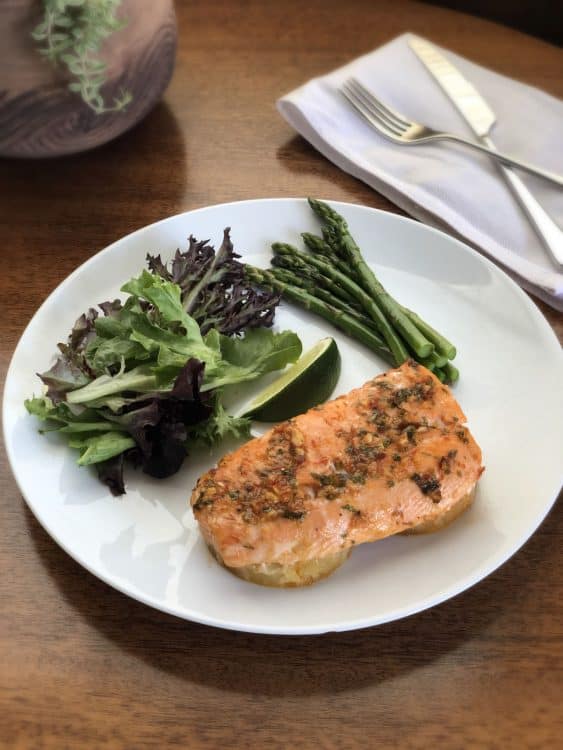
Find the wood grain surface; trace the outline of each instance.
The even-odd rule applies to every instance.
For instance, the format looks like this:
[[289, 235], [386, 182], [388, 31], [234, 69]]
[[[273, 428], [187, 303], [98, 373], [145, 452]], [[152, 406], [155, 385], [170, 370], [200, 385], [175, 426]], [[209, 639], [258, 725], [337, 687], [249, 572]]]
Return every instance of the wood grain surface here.
[[82, 152], [105, 143], [127, 131], [144, 117], [160, 99], [171, 78], [174, 66], [177, 37], [173, 0], [121, 0], [117, 17], [125, 24], [105, 40], [100, 49], [99, 58], [106, 64], [104, 94], [106, 105], [110, 106], [120, 92], [127, 91], [133, 96], [130, 104], [122, 111], [97, 114], [75, 93], [69, 92], [69, 74], [60, 66], [51, 65], [39, 54], [38, 45], [31, 39], [31, 33], [41, 19], [40, 4], [35, 0], [11, 0], [0, 5], [0, 156], [31, 158], [60, 156]]
[[[556, 748], [562, 737], [563, 514], [557, 505], [530, 541], [506, 564], [474, 588], [432, 610], [392, 624], [356, 632], [310, 637], [268, 637], [214, 630], [156, 612], [114, 591], [74, 563], [37, 524], [18, 492], [3, 451], [0, 458], [1, 598], [0, 631], [0, 747], [17, 748], [243, 748], [348, 750], [354, 748]], [[179, 48], [176, 72], [163, 101], [139, 126], [115, 142], [88, 154], [49, 162], [0, 161], [0, 219], [2, 235], [0, 370], [4, 376], [13, 349], [28, 320], [47, 294], [81, 262], [124, 234], [167, 215], [213, 203], [254, 197], [317, 195], [396, 211], [387, 200], [336, 168], [295, 135], [274, 109], [275, 98], [307, 79], [331, 69], [409, 29], [492, 68], [563, 96], [563, 58], [559, 49], [485, 21], [424, 4], [406, 1], [326, 0], [269, 2], [216, 0], [212, 3], [178, 2]], [[540, 308], [563, 341], [563, 316], [540, 304]], [[563, 446], [545, 446], [562, 453]]]

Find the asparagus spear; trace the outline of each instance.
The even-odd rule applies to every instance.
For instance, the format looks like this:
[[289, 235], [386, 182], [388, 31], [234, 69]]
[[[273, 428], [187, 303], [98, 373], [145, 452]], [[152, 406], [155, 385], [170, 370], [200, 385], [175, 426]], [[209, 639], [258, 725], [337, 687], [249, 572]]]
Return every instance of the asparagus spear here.
[[329, 226], [324, 226], [322, 229], [322, 235], [323, 239], [329, 247], [330, 247], [337, 257], [341, 257], [341, 250], [339, 244], [338, 238], [335, 232], [333, 227]]
[[[283, 256], [293, 261], [295, 268], [299, 269], [311, 265], [347, 291], [360, 303], [367, 314], [372, 318], [394, 357], [394, 364], [399, 365], [409, 358], [409, 354], [403, 343], [377, 305], [370, 296], [361, 287], [348, 277], [332, 267], [329, 263], [314, 256], [306, 256], [290, 245], [282, 243], [273, 243], [272, 248], [276, 255]], [[415, 346], [416, 337], [412, 337], [414, 342], [409, 341], [414, 350], [418, 352]], [[434, 347], [429, 343], [429, 349], [424, 354], [428, 355]]]
[[433, 372], [443, 384], [447, 382], [447, 378], [445, 373], [442, 368], [435, 368]]
[[[440, 354], [451, 360], [455, 358], [456, 354], [456, 349], [454, 345], [441, 334], [433, 328], [414, 312], [399, 304], [399, 306], [405, 315], [434, 346], [437, 351]], [[351, 237], [346, 220], [326, 203], [309, 198], [309, 204], [315, 212], [327, 225], [325, 230], [328, 236], [333, 238], [338, 235], [339, 231], [346, 234], [351, 238], [354, 245], [355, 243]], [[383, 288], [369, 267], [368, 271], [383, 290]], [[360, 285], [364, 286], [360, 280]]]
[[[342, 311], [354, 318], [361, 324], [367, 328], [377, 331], [374, 322], [362, 312], [350, 307], [347, 303], [332, 295], [320, 286], [315, 286], [302, 277], [285, 268], [275, 267], [271, 271], [274, 277], [281, 281], [301, 288]], [[458, 371], [444, 368], [448, 361], [446, 356], [435, 351], [426, 358], [419, 358], [420, 363], [433, 372], [440, 371], [441, 382], [455, 382], [459, 376]]]
[[[316, 287], [299, 276], [284, 268], [275, 268], [270, 271], [264, 271], [248, 266], [247, 277], [252, 281], [262, 286], [269, 286], [282, 292], [283, 296], [310, 311], [318, 314], [331, 322], [353, 338], [360, 341], [391, 364], [395, 364], [391, 354], [378, 334], [373, 321], [364, 314], [351, 308], [344, 302], [320, 287]], [[437, 375], [441, 382], [455, 382], [459, 377], [459, 371], [449, 363], [444, 355], [435, 352], [420, 362]], [[345, 314], [337, 320], [332, 316], [337, 312]], [[300, 290], [305, 296], [299, 295]], [[308, 294], [312, 299], [306, 299]], [[321, 308], [323, 302], [327, 303]]]
[[[406, 316], [433, 345], [438, 352], [451, 360], [456, 357], [456, 349], [454, 345], [425, 321], [415, 312], [401, 305], [399, 305]], [[302, 236], [306, 245], [311, 251], [324, 256], [338, 269], [359, 281], [359, 277], [351, 267], [349, 262], [341, 260], [329, 242], [309, 233], [303, 233]], [[326, 206], [326, 217], [331, 223], [329, 228], [325, 227], [322, 233], [333, 237], [337, 234], [333, 223], [339, 224], [348, 229], [347, 224], [343, 218], [329, 206], [319, 202], [321, 206]]]
[[451, 360], [455, 358], [456, 354], [456, 347], [442, 335], [427, 323], [414, 312], [402, 306], [401, 306], [404, 313], [411, 321], [434, 345], [436, 352]]
[[354, 317], [368, 327], [372, 326], [373, 322], [363, 314], [357, 307], [353, 307], [341, 298], [335, 296], [325, 288], [290, 270], [284, 267], [275, 267], [269, 270], [278, 281], [298, 287], [346, 313]]
[[459, 371], [451, 362], [447, 362], [443, 368], [444, 373], [446, 382], [450, 382], [452, 383], [456, 382], [459, 378]]
[[325, 202], [312, 198], [308, 198], [308, 202], [310, 206], [320, 219], [330, 227], [334, 227], [341, 224], [347, 231], [348, 226], [344, 218], [335, 210]]
[[338, 258], [328, 243], [323, 238], [308, 232], [302, 232], [301, 236], [305, 244], [313, 253], [322, 255], [332, 262], [338, 261]]
[[351, 278], [356, 281], [358, 280], [350, 266], [349, 261], [341, 259], [335, 252], [331, 246], [322, 238], [307, 232], [301, 235], [306, 246], [314, 255], [320, 255], [325, 258], [337, 269]]
[[390, 364], [394, 364], [394, 357], [377, 333], [363, 325], [351, 316], [319, 299], [301, 288], [280, 281], [270, 272], [245, 264], [245, 270], [246, 276], [250, 282], [277, 290], [286, 298], [304, 308], [321, 316], [346, 333], [364, 344]]
[[[303, 275], [299, 275], [285, 268], [275, 267], [270, 272], [279, 281], [299, 287], [354, 318], [365, 327], [373, 329], [375, 323], [363, 313], [351, 307], [346, 303], [323, 288], [307, 280]], [[446, 356], [437, 352], [432, 352], [429, 357], [419, 360], [423, 365], [433, 372], [440, 371], [440, 375], [445, 377], [446, 382], [455, 382], [459, 376], [458, 370], [451, 370], [445, 367], [448, 361]]]
[[334, 211], [328, 207], [329, 211], [333, 211], [329, 221], [325, 221], [324, 225], [322, 228], [322, 239], [326, 246], [330, 249], [332, 256], [345, 262], [349, 261], [347, 257], [343, 252], [338, 235], [336, 231], [336, 225], [341, 217]]
[[[375, 326], [374, 322], [362, 312], [349, 306], [347, 303], [336, 297], [322, 287], [314, 284], [306, 279], [302, 274], [297, 274], [284, 267], [275, 267], [270, 271], [275, 278], [281, 281], [303, 289], [313, 295], [353, 317], [365, 327], [373, 329]], [[444, 370], [444, 374], [449, 377], [453, 372], [446, 371], [445, 365], [447, 364], [448, 360], [444, 354], [434, 351], [427, 357], [419, 360], [423, 365], [432, 371], [438, 370]], [[455, 376], [453, 380], [458, 379]]]
[[307, 263], [307, 256], [305, 256], [296, 248], [288, 244], [276, 243], [280, 248], [271, 261], [274, 266], [280, 266], [294, 272], [296, 272], [306, 280], [329, 291], [346, 302], [361, 309], [361, 305], [357, 301], [353, 295], [329, 277], [325, 275], [317, 268], [312, 265]]
[[432, 352], [428, 357], [420, 360], [421, 364], [425, 365], [429, 369], [433, 370], [436, 368], [443, 368], [446, 364], [448, 360], [445, 356], [436, 352]]
[[[456, 355], [456, 349], [454, 345], [422, 319], [418, 314], [401, 305], [403, 312], [421, 332], [434, 346], [436, 350], [440, 355], [444, 355], [447, 359], [454, 359]], [[305, 244], [311, 252], [324, 257], [334, 265], [339, 270], [358, 281], [358, 277], [354, 273], [350, 266], [350, 263], [340, 259], [334, 250], [326, 240], [311, 233], [301, 233]], [[340, 216], [336, 212], [332, 211], [331, 216]], [[323, 234], [327, 231], [325, 227]], [[334, 230], [332, 234], [334, 237]]]
[[399, 304], [390, 296], [369, 267], [363, 258], [360, 250], [349, 232], [347, 223], [337, 212], [325, 203], [312, 199], [308, 199], [310, 205], [320, 219], [333, 228], [339, 238], [340, 244], [360, 280], [360, 285], [369, 296], [375, 300], [381, 309], [412, 348], [418, 357], [426, 357], [433, 351], [434, 346], [409, 319], [405, 314]]

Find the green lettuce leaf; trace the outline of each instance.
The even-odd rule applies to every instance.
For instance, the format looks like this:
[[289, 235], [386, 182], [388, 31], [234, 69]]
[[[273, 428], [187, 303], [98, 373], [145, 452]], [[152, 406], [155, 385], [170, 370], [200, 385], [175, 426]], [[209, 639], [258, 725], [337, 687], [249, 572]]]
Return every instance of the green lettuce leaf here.
[[88, 351], [88, 362], [94, 372], [101, 373], [113, 366], [120, 366], [121, 362], [123, 361], [129, 364], [133, 362], [137, 365], [141, 361], [149, 359], [151, 355], [149, 351], [138, 342], [124, 338], [113, 337], [115, 338], [100, 338], [96, 340], [96, 347]]
[[189, 339], [202, 341], [200, 329], [196, 321], [185, 312], [181, 299], [181, 291], [179, 286], [145, 270], [143, 270], [139, 277], [132, 279], [120, 288], [121, 290], [153, 304], [158, 311], [163, 321], [167, 323], [180, 322], [184, 328]]
[[111, 431], [88, 438], [83, 441], [74, 441], [69, 446], [80, 449], [79, 465], [84, 466], [102, 462], [120, 454], [129, 449], [134, 448], [136, 444], [133, 438], [121, 432]]
[[190, 441], [196, 441], [208, 445], [212, 445], [222, 440], [228, 436], [237, 439], [246, 439], [250, 437], [250, 432], [251, 420], [243, 417], [234, 417], [226, 412], [221, 402], [219, 394], [215, 397], [213, 413], [207, 420], [196, 425], [190, 433]]
[[141, 393], [149, 393], [156, 390], [157, 381], [151, 367], [147, 365], [141, 365], [129, 371], [123, 371], [113, 375], [102, 375], [83, 387], [68, 393], [66, 397], [68, 404], [84, 404], [95, 401], [99, 407], [101, 400], [108, 396], [116, 395], [124, 391], [135, 391]]
[[80, 450], [79, 465], [86, 465], [101, 462], [120, 454], [135, 446], [135, 442], [127, 433], [116, 430], [116, 425], [105, 419], [95, 410], [76, 407], [75, 412], [69, 405], [62, 402], [55, 404], [47, 397], [35, 397], [25, 401], [25, 406], [29, 413], [37, 417], [47, 424], [41, 432], [57, 431], [64, 436], [69, 447]]
[[114, 425], [103, 417], [97, 410], [78, 407], [74, 410], [68, 404], [61, 402], [54, 404], [49, 397], [43, 396], [26, 400], [24, 404], [28, 412], [43, 421], [47, 426], [40, 432], [57, 431], [64, 433], [92, 433], [115, 429]]
[[206, 370], [206, 376], [202, 387], [202, 391], [239, 383], [255, 379], [267, 373], [282, 369], [288, 364], [295, 362], [301, 354], [302, 345], [298, 335], [290, 331], [275, 333], [270, 329], [259, 328], [248, 330], [243, 338], [229, 337], [218, 334], [222, 361], [213, 369]]

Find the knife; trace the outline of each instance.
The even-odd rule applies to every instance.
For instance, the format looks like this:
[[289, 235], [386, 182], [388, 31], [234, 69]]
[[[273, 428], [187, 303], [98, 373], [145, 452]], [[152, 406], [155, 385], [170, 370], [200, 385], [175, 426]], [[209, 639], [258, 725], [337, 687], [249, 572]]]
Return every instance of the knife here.
[[[408, 42], [411, 48], [453, 103], [482, 143], [495, 150], [497, 150], [490, 136], [490, 132], [496, 121], [495, 115], [478, 91], [430, 42], [418, 37], [411, 37]], [[542, 207], [522, 181], [509, 166], [497, 165], [513, 193], [525, 211], [532, 225], [556, 264], [563, 267], [563, 232]]]

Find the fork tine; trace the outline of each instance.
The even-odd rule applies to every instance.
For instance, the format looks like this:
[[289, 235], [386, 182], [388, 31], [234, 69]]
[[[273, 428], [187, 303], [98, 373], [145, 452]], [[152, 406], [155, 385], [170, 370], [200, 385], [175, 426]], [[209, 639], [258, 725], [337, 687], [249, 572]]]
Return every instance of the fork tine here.
[[353, 89], [347, 86], [347, 84], [343, 84], [341, 88], [341, 92], [352, 105], [368, 122], [372, 127], [385, 136], [394, 140], [399, 140], [404, 131], [396, 126], [392, 125], [375, 111], [369, 108]]
[[376, 97], [374, 93], [366, 87], [356, 78], [349, 79], [349, 83], [353, 84], [366, 101], [379, 110], [384, 116], [406, 129], [410, 127], [412, 123], [406, 117], [389, 106]]
[[359, 113], [367, 120], [370, 125], [385, 136], [397, 139], [401, 137], [402, 131], [380, 116], [376, 111], [372, 110], [358, 94], [350, 87], [345, 84], [341, 87], [341, 92]]
[[390, 118], [371, 101], [371, 99], [364, 95], [360, 89], [354, 87], [348, 82], [346, 82], [347, 90], [359, 101], [360, 101], [364, 108], [368, 110], [373, 117], [380, 121], [388, 128], [398, 135], [401, 135], [405, 132], [406, 128], [402, 123]]

